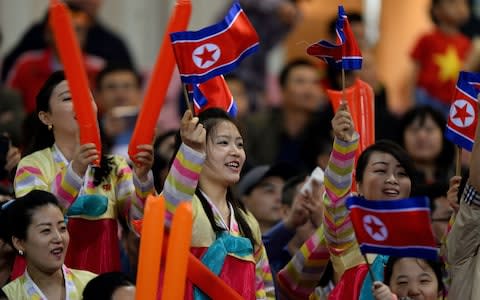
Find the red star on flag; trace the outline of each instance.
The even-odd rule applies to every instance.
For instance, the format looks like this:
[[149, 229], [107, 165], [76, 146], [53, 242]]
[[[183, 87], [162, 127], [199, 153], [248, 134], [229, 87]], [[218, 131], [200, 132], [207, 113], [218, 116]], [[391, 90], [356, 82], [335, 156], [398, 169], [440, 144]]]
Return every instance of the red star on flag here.
[[365, 223], [365, 225], [369, 227], [371, 230], [371, 235], [379, 234], [383, 236], [382, 232], [381, 234], [381, 230], [383, 227], [383, 225], [379, 224], [377, 224], [373, 218], [369, 220], [369, 223]]
[[206, 62], [211, 61], [215, 61], [214, 57], [213, 59], [213, 53], [214, 55], [217, 50], [218, 49], [214, 49], [210, 51], [208, 49], [205, 45], [203, 48], [203, 52], [200, 54], [196, 54], [195, 56], [199, 57], [201, 60], [201, 65], [203, 66]]
[[455, 105], [456, 112], [454, 116], [453, 115], [453, 119], [460, 119], [463, 125], [465, 124], [465, 120], [470, 117], [472, 117], [472, 116], [467, 110], [467, 104], [465, 103], [462, 107]]

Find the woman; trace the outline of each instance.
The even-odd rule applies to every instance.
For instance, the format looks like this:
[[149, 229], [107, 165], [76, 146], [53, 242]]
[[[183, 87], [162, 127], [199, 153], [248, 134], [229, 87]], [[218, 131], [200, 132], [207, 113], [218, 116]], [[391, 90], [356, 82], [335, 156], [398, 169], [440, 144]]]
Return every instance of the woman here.
[[[193, 118], [191, 112], [187, 111], [182, 119], [180, 133], [182, 142], [166, 180], [163, 192], [167, 201], [167, 224], [169, 224], [176, 207], [182, 201], [192, 201], [194, 221], [191, 248], [191, 252], [197, 257], [223, 280], [246, 299], [274, 299], [274, 289], [269, 265], [265, 249], [262, 243], [259, 226], [254, 217], [243, 208], [242, 204], [232, 197], [231, 186], [238, 182], [245, 159], [243, 140], [238, 128], [225, 112], [218, 109], [210, 109]], [[185, 299], [202, 299], [202, 292], [188, 283]]]
[[448, 188], [449, 177], [453, 176], [453, 166], [454, 146], [444, 137], [444, 133], [446, 126], [446, 121], [442, 114], [431, 107], [424, 106], [414, 108], [406, 113], [402, 120], [400, 129], [401, 135], [401, 144], [405, 149], [413, 161], [414, 167], [414, 177], [412, 178], [416, 184], [424, 188], [434, 185], [443, 189], [445, 195]]
[[62, 210], [55, 196], [45, 191], [35, 190], [12, 202], [6, 211], [7, 227], [11, 244], [19, 254], [25, 257], [27, 266], [23, 275], [6, 285], [3, 290], [9, 299], [65, 299], [70, 300], [81, 299], [83, 289], [89, 280], [95, 277], [95, 274], [85, 271], [70, 269], [64, 265], [64, 261], [70, 238]]
[[[37, 95], [37, 133], [29, 154], [20, 161], [15, 178], [15, 192], [17, 197], [22, 196], [35, 189], [50, 191], [58, 197], [60, 204], [69, 217], [68, 228], [72, 239], [66, 260], [67, 264], [75, 268], [83, 269], [98, 273], [120, 270], [119, 253], [119, 244], [117, 234], [117, 214], [124, 214], [134, 219], [141, 218], [145, 200], [147, 195], [154, 192], [152, 175], [150, 171], [153, 161], [152, 145], [139, 145], [140, 151], [136, 157], [137, 163], [133, 167], [133, 172], [123, 157], [115, 156], [99, 155], [93, 143], [79, 145], [79, 130], [72, 104], [70, 90], [62, 70], [52, 74]], [[92, 163], [100, 158], [100, 167], [92, 167]]]
[[390, 257], [385, 267], [385, 276], [384, 283], [380, 282], [375, 282], [375, 287], [373, 292], [376, 300], [411, 299], [436, 300], [444, 295], [444, 286], [442, 280], [442, 270], [441, 263], [436, 261], [407, 257]]
[[[352, 177], [355, 152], [358, 146], [359, 135], [355, 131], [351, 116], [346, 106], [342, 104], [332, 120], [332, 125], [335, 137], [332, 153], [325, 174], [324, 219], [323, 226], [301, 247], [308, 256], [297, 253], [292, 260], [292, 265], [307, 259], [300, 265], [307, 266], [313, 258], [319, 257], [324, 258], [322, 268], [317, 267], [318, 273], [324, 271], [328, 256], [324, 252], [327, 247], [334, 272], [334, 281], [338, 283], [335, 288], [330, 294], [331, 299], [374, 299], [371, 290], [372, 282], [366, 274], [367, 270], [364, 259], [360, 252], [349, 217], [349, 213], [345, 205], [346, 200], [351, 194]], [[395, 200], [409, 197], [411, 190], [413, 169], [408, 156], [402, 148], [392, 142], [376, 142], [363, 151], [359, 158], [356, 169], [357, 193], [369, 200]], [[291, 273], [294, 267], [290, 264], [279, 273], [279, 278], [290, 291], [306, 293], [305, 287], [309, 288], [308, 292], [314, 292], [310, 280], [300, 284]], [[383, 278], [383, 265], [388, 257], [382, 256], [368, 255], [377, 279]], [[325, 241], [319, 237], [321, 230], [325, 230]], [[302, 278], [301, 274], [295, 277]], [[319, 273], [318, 279], [323, 274]]]

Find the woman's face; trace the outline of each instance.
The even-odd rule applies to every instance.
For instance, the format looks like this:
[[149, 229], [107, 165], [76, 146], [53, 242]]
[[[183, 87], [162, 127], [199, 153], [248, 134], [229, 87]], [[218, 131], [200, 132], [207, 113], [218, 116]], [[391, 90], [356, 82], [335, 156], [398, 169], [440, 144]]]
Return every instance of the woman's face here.
[[442, 151], [443, 143], [443, 137], [442, 130], [434, 121], [431, 116], [426, 116], [426, 117], [422, 125], [419, 118], [415, 119], [406, 129], [404, 133], [404, 139], [405, 149], [415, 162], [421, 162], [434, 163]]
[[[43, 112], [45, 117], [44, 118], [40, 117], [40, 118], [44, 124], [53, 126], [53, 130], [58, 134], [74, 135], [78, 133], [78, 125], [75, 113], [73, 107], [72, 96], [67, 81], [65, 80], [57, 85], [53, 90], [49, 100], [50, 112]], [[93, 107], [95, 115], [97, 112], [97, 107], [94, 101], [92, 100]]]
[[27, 230], [26, 240], [20, 240], [14, 237], [14, 244], [17, 250], [22, 250], [25, 254], [28, 267], [33, 268], [42, 272], [52, 273], [60, 269], [64, 262], [65, 256], [69, 242], [69, 236], [63, 214], [57, 206], [53, 205], [45, 205], [37, 209], [32, 216], [32, 221]]
[[415, 258], [401, 258], [394, 264], [389, 285], [393, 293], [394, 293], [399, 297], [410, 297], [411, 299], [428, 300], [434, 300], [438, 299], [439, 292], [438, 289], [438, 282], [434, 272], [432, 269], [424, 260]]
[[243, 139], [235, 125], [228, 121], [220, 121], [211, 131], [207, 140], [207, 150], [206, 161], [202, 170], [202, 175], [212, 181], [219, 182], [227, 186], [233, 185], [239, 181], [240, 177], [240, 173], [246, 158], [245, 151], [243, 147]]
[[363, 175], [363, 181], [358, 183], [358, 192], [369, 200], [395, 200], [409, 197], [411, 189], [411, 181], [405, 170], [394, 156], [388, 153], [375, 151], [371, 153]]

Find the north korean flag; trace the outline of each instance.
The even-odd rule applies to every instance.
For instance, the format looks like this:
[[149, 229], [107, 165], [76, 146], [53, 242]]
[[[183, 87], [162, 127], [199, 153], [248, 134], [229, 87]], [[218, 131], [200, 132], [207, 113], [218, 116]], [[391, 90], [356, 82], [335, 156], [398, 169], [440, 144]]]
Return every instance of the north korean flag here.
[[347, 15], [345, 13], [343, 6], [338, 6], [338, 17], [336, 23], [336, 31], [337, 37], [336, 44], [325, 40], [322, 40], [312, 45], [307, 48], [307, 54], [311, 55], [324, 60], [325, 62], [338, 68], [339, 69], [350, 70], [361, 69], [362, 63], [362, 57], [361, 53], [349, 24]]
[[475, 132], [478, 118], [478, 110], [477, 97], [480, 85], [480, 73], [474, 73], [461, 71], [459, 75], [453, 100], [450, 108], [449, 117], [445, 133], [446, 138], [461, 147], [469, 151], [472, 151], [475, 138]]
[[409, 257], [416, 257], [428, 259], [437, 259], [438, 251], [430, 224], [430, 216], [429, 201], [427, 197], [417, 197], [391, 201], [370, 201], [360, 197], [350, 197], [347, 201], [347, 206], [350, 211], [350, 216], [355, 232], [356, 237], [361, 249], [362, 253], [374, 253], [394, 256]]
[[186, 83], [200, 83], [216, 76], [230, 72], [247, 56], [254, 52], [258, 49], [259, 39], [257, 34], [238, 2], [234, 2], [227, 15], [221, 22], [202, 29], [198, 31], [188, 31], [171, 33], [170, 35], [174, 52], [182, 81]]
[[217, 76], [202, 83], [198, 84], [188, 85], [191, 86], [187, 90], [191, 89], [191, 99], [194, 104], [195, 115], [207, 109], [215, 107], [220, 108], [227, 112], [232, 118], [236, 117], [238, 109], [235, 101], [223, 76]]

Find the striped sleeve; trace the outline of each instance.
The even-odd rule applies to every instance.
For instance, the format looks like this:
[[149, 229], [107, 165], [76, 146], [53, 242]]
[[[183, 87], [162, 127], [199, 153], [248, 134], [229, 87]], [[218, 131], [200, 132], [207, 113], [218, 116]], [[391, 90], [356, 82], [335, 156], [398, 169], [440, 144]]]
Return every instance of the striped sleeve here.
[[322, 225], [316, 231], [302, 246], [295, 254], [290, 261], [278, 274], [278, 286], [280, 290], [281, 299], [303, 300], [308, 298], [314, 291], [327, 266], [330, 257], [324, 236], [324, 230]]
[[[48, 170], [51, 168], [47, 162], [51, 161], [52, 157], [47, 157], [45, 151], [40, 151], [21, 160], [18, 166], [14, 181], [15, 191], [15, 195], [18, 197], [23, 196], [33, 190], [44, 190], [56, 195], [62, 207], [66, 208], [67, 210], [77, 197], [83, 183], [83, 179], [76, 174], [70, 166], [65, 167], [55, 174], [55, 170]], [[49, 171], [55, 175], [52, 179], [47, 175]]]
[[168, 227], [171, 224], [172, 218], [177, 206], [183, 201], [191, 201], [196, 189], [203, 163], [205, 159], [205, 155], [196, 151], [184, 144], [182, 144], [169, 171], [164, 185], [163, 194], [166, 200], [166, 223]]
[[128, 211], [129, 215], [132, 220], [140, 219], [143, 217], [143, 213], [145, 201], [148, 195], [155, 193], [153, 181], [153, 176], [151, 172], [149, 172], [147, 182], [141, 182], [128, 164], [125, 158], [119, 156], [115, 156], [114, 159], [116, 167], [116, 176], [117, 178], [115, 190], [116, 196], [122, 211]]
[[261, 245], [256, 252], [254, 256], [256, 263], [256, 299], [275, 299], [275, 291], [274, 284], [271, 272], [266, 250], [262, 242]]
[[333, 149], [325, 172], [324, 219], [325, 235], [330, 252], [336, 256], [340, 256], [356, 244], [354, 232], [345, 203], [346, 199], [350, 194], [352, 183], [352, 176], [354, 164], [355, 152], [358, 146], [358, 133], [352, 142], [345, 142], [336, 138], [333, 145]]

